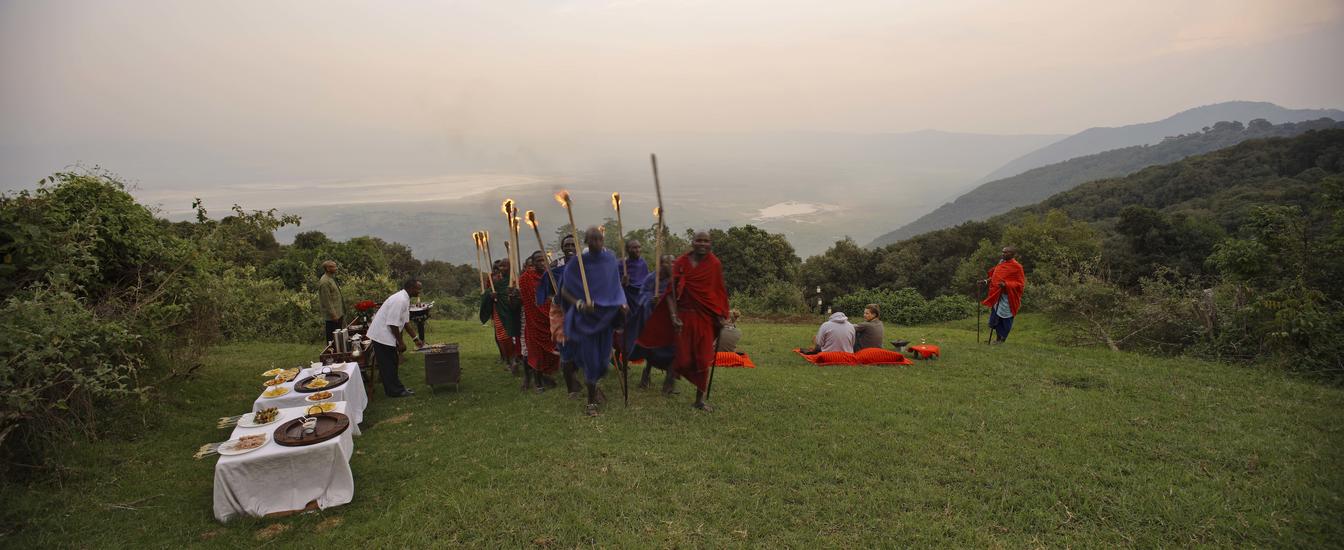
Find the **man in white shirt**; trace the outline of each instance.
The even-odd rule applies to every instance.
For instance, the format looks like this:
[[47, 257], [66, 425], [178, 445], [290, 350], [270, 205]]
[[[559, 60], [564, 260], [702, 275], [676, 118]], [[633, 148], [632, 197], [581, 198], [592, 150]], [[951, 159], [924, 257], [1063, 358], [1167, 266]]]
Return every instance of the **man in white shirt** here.
[[418, 347], [423, 346], [423, 342], [409, 322], [409, 310], [411, 298], [420, 296], [422, 285], [418, 279], [409, 279], [403, 284], [403, 289], [387, 298], [382, 304], [370, 323], [367, 335], [373, 342], [373, 349], [384, 389], [388, 397], [406, 397], [414, 395], [413, 391], [404, 387], [400, 381], [398, 373], [399, 361], [399, 354], [407, 349], [402, 337], [402, 330], [409, 332]]

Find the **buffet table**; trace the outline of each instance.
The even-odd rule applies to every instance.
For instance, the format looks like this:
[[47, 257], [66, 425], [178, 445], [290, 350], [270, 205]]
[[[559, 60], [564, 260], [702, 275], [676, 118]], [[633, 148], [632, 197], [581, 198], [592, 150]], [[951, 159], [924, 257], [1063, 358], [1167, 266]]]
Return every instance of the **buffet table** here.
[[213, 506], [214, 517], [223, 522], [240, 515], [258, 517], [274, 513], [301, 510], [314, 501], [320, 509], [351, 502], [354, 494], [354, 482], [349, 462], [354, 450], [353, 436], [358, 434], [358, 427], [354, 422], [354, 409], [346, 402], [336, 402], [333, 411], [351, 416], [352, 423], [343, 433], [328, 440], [307, 446], [289, 447], [276, 443], [274, 432], [287, 421], [304, 416], [309, 404], [279, 410], [278, 420], [268, 425], [253, 428], [235, 427], [230, 439], [265, 433], [268, 439], [264, 445], [245, 454], [220, 457], [215, 467]]
[[[352, 362], [330, 366], [333, 372], [338, 371], [343, 372], [349, 376], [348, 381], [333, 389], [326, 389], [334, 395], [325, 401], [344, 401], [350, 411], [346, 413], [356, 425], [362, 423], [362, 414], [368, 402], [368, 397], [358, 364]], [[306, 398], [313, 393], [296, 392], [294, 387], [297, 382], [321, 370], [323, 365], [315, 363], [308, 368], [302, 370], [294, 380], [275, 386], [289, 388], [289, 392], [278, 397], [271, 398], [265, 397], [265, 391], [257, 397], [252, 408], [253, 413], [269, 407], [283, 408], [308, 406], [314, 404]]]

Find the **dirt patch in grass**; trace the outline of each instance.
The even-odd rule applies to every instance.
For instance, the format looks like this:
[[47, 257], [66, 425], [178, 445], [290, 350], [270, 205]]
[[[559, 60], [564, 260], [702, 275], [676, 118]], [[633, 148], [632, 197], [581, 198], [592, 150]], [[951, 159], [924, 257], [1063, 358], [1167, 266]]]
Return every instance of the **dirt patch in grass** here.
[[412, 413], [408, 412], [403, 414], [385, 419], [375, 423], [373, 427], [376, 428], [383, 425], [399, 424], [407, 421], [412, 417]]
[[284, 523], [275, 523], [257, 531], [253, 537], [258, 541], [267, 541], [272, 539], [289, 529], [289, 525]]

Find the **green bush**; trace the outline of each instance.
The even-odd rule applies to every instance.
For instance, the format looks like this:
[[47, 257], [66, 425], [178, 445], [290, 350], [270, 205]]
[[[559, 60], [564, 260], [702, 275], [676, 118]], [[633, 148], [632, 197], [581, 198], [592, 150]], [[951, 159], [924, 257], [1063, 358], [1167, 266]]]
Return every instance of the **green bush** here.
[[759, 288], [749, 292], [738, 292], [731, 297], [732, 306], [750, 316], [759, 317], [773, 317], [809, 314], [808, 306], [804, 303], [802, 290], [792, 283], [781, 281], [775, 281], [764, 285]]
[[975, 304], [967, 298], [956, 296], [941, 296], [931, 300], [925, 300], [914, 288], [904, 288], [899, 290], [877, 289], [862, 290], [837, 298], [831, 305], [832, 311], [840, 311], [852, 318], [860, 318], [867, 304], [877, 304], [881, 310], [881, 316], [885, 323], [905, 326], [962, 319], [975, 314]]
[[0, 308], [0, 357], [0, 449], [4, 449], [5, 463], [40, 464], [50, 445], [63, 438], [91, 434], [95, 426], [96, 409], [110, 402], [132, 398], [139, 394], [136, 378], [145, 363], [137, 351], [140, 347], [139, 338], [120, 322], [101, 318], [71, 292], [53, 289], [45, 285], [34, 285], [5, 299]]

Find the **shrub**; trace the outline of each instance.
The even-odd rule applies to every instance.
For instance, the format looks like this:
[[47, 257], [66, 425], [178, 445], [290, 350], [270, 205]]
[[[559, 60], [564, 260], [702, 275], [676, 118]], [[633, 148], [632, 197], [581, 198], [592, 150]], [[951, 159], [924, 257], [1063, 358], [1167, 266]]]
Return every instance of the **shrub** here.
[[0, 449], [4, 449], [5, 463], [39, 464], [49, 447], [61, 438], [92, 434], [95, 424], [95, 409], [109, 402], [138, 395], [136, 376], [145, 364], [136, 352], [140, 347], [139, 338], [122, 323], [101, 318], [72, 293], [42, 285], [34, 285], [5, 299], [0, 308], [0, 329], [6, 336], [0, 339], [0, 422]]
[[750, 292], [741, 292], [734, 294], [731, 298], [732, 306], [751, 316], [770, 317], [801, 315], [809, 313], [807, 306], [804, 302], [801, 289], [794, 284], [782, 281], [774, 281]]
[[902, 325], [913, 325], [962, 319], [974, 314], [976, 305], [967, 298], [956, 296], [941, 296], [932, 300], [925, 300], [914, 288], [905, 288], [898, 290], [876, 289], [861, 290], [838, 298], [832, 303], [832, 310], [845, 312], [850, 317], [860, 317], [867, 304], [873, 303], [878, 304], [881, 309], [882, 319], [887, 323]]

